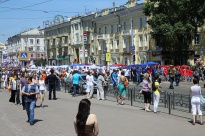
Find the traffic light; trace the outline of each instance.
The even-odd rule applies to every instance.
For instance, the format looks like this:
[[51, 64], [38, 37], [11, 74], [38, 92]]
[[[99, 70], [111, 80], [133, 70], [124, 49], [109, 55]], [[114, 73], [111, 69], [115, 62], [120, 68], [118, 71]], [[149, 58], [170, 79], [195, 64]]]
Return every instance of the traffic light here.
[[135, 55], [133, 55], [133, 61], [135, 61]]

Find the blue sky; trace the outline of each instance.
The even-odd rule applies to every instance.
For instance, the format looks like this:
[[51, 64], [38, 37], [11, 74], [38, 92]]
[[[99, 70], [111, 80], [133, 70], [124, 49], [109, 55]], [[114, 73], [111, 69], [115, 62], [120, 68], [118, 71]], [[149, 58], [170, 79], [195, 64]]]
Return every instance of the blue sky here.
[[[2, 43], [6, 43], [7, 39], [10, 37], [30, 28], [37, 28], [39, 25], [42, 29], [43, 27], [43, 21], [47, 20], [52, 21], [54, 17], [54, 16], [58, 15], [67, 16], [71, 16], [71, 17], [76, 15], [79, 13], [84, 13], [90, 11], [96, 11], [96, 9], [100, 11], [102, 9], [112, 7], [112, 3], [115, 2], [119, 5], [125, 4], [128, 0], [74, 0], [0, 0], [0, 42]], [[142, 0], [140, 0], [141, 3]]]

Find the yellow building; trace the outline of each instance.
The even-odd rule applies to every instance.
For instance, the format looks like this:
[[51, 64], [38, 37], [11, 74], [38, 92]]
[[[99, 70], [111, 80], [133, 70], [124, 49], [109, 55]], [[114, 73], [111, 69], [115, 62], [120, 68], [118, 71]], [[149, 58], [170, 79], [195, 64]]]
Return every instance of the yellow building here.
[[[170, 51], [162, 51], [162, 49], [157, 46], [157, 41], [151, 38], [151, 34], [150, 36], [151, 29], [147, 22], [149, 18], [144, 15], [143, 11], [144, 3], [138, 4], [136, 0], [128, 0], [128, 2], [124, 5], [116, 7], [115, 5], [111, 8], [103, 9], [102, 11], [95, 13], [94, 12], [87, 15], [82, 15], [70, 18], [66, 18], [69, 20], [64, 20], [63, 16], [56, 16], [53, 23], [46, 25], [45, 30], [45, 39], [47, 50], [48, 61], [51, 66], [54, 63], [58, 65], [64, 65], [74, 63], [89, 63], [106, 65], [115, 64], [134, 64], [145, 63], [148, 61], [153, 61], [158, 62], [163, 65], [164, 64], [170, 64]], [[204, 41], [205, 37], [204, 38], [205, 27], [203, 27], [198, 29], [198, 32], [193, 40], [193, 43], [187, 51], [189, 52], [189, 58], [188, 62], [191, 64], [194, 64], [194, 59], [201, 58], [205, 59], [204, 53], [205, 53]], [[106, 55], [110, 57], [110, 59], [106, 59]]]
[[143, 4], [137, 4], [135, 0], [130, 0], [123, 6], [118, 7], [114, 7], [110, 9], [105, 9], [98, 13], [95, 19], [94, 19], [96, 31], [95, 43], [97, 48], [96, 55], [97, 63], [102, 64], [106, 64], [105, 54], [110, 51], [112, 57], [111, 61], [106, 63], [109, 64], [122, 63], [124, 64], [143, 63], [148, 61], [149, 57], [148, 58], [149, 42], [149, 34], [147, 22], [147, 17], [143, 14], [142, 10], [143, 8]]

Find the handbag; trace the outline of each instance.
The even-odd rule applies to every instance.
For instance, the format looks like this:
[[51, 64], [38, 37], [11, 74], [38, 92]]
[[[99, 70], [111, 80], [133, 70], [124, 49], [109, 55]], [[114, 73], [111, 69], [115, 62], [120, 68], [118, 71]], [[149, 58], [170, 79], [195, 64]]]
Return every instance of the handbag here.
[[205, 104], [205, 100], [203, 96], [201, 94], [200, 97], [200, 102], [202, 105]]
[[128, 86], [129, 84], [128, 79], [127, 81], [127, 77], [126, 79], [125, 77], [124, 86]]
[[7, 88], [9, 93], [11, 90], [11, 86], [8, 86]]

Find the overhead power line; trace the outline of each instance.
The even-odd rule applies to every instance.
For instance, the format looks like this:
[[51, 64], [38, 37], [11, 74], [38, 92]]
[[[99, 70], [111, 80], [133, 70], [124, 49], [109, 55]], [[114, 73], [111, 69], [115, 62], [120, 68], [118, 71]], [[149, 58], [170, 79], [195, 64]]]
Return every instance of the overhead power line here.
[[0, 0], [0, 4], [10, 1], [8, 0]]
[[[0, 7], [3, 8], [13, 10], [21, 10], [32, 11], [36, 12], [35, 11], [47, 13], [52, 13], [50, 12], [57, 13], [57, 12], [60, 13], [80, 13], [78, 12], [69, 12], [57, 11], [53, 11], [39, 10], [30, 9], [22, 8], [16, 8], [4, 7]], [[1, 12], [10, 11], [8, 10], [3, 10], [5, 11], [0, 11]]]
[[50, 18], [54, 18], [52, 17], [38, 17], [36, 18], [0, 18], [0, 20], [3, 19], [1, 20], [6, 19], [23, 19], [27, 20], [32, 19], [41, 19]]
[[19, 8], [15, 8], [5, 7], [0, 7], [1, 8], [6, 8], [10, 10], [8, 10], [0, 11], [1, 12], [5, 12], [15, 10], [21, 10], [27, 8], [32, 7], [43, 4], [54, 0], [47, 0], [45, 1], [31, 5]]

